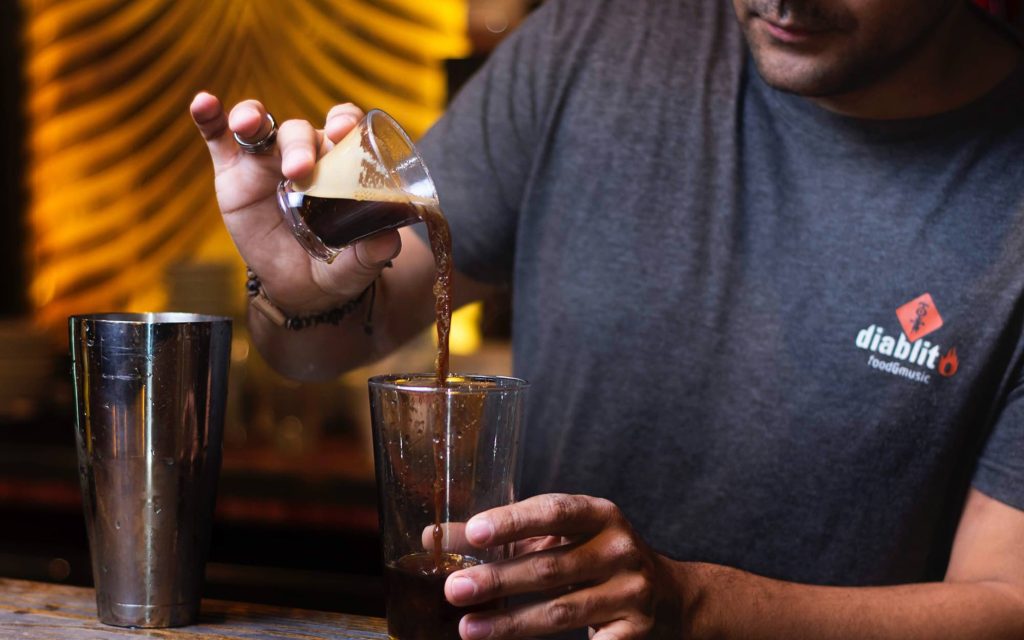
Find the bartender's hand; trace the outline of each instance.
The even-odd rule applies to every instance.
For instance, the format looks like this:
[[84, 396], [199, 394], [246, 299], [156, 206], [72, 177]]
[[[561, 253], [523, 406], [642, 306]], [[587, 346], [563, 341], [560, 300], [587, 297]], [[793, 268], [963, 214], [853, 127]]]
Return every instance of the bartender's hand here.
[[260, 140], [270, 131], [265, 107], [257, 100], [242, 101], [226, 114], [218, 98], [206, 92], [195, 95], [190, 107], [192, 117], [207, 143], [214, 167], [217, 198], [225, 224], [244, 260], [259, 276], [269, 297], [281, 308], [294, 314], [329, 309], [358, 296], [377, 276], [385, 264], [399, 252], [402, 243], [397, 232], [386, 232], [356, 243], [354, 250], [344, 251], [330, 264], [312, 259], [296, 241], [289, 226], [284, 222], [276, 201], [276, 189], [282, 178], [297, 179], [310, 175], [317, 159], [350, 131], [364, 114], [353, 104], [338, 105], [330, 109], [323, 129], [316, 129], [311, 123], [300, 120], [289, 120], [279, 124], [276, 144], [265, 152], [254, 154], [244, 152], [232, 136], [233, 131], [248, 143]]
[[466, 640], [528, 637], [592, 626], [595, 640], [683, 636], [681, 583], [674, 573], [674, 562], [654, 552], [634, 531], [616, 506], [607, 500], [577, 495], [547, 494], [478, 514], [467, 522], [464, 534], [471, 545], [482, 547], [516, 543], [515, 558], [505, 561], [480, 565], [453, 573], [446, 581], [445, 595], [452, 604], [462, 606], [518, 595], [533, 594], [529, 604], [499, 611], [465, 615], [460, 624], [460, 635]]
[[676, 562], [652, 552], [631, 530], [616, 507], [605, 501], [581, 496], [547, 495], [479, 514], [466, 524], [466, 539], [475, 546], [489, 546], [540, 535], [563, 536], [534, 539], [532, 550], [509, 561], [472, 567], [450, 575], [444, 588], [448, 600], [463, 605], [515, 594], [542, 594], [540, 602], [503, 612], [467, 614], [460, 623], [460, 634], [467, 639], [531, 636], [588, 625], [594, 628], [597, 640], [636, 638], [740, 638], [744, 640], [860, 640], [867, 637], [879, 640], [1019, 640], [1024, 635], [1024, 512], [971, 488], [961, 516], [944, 582], [852, 587], [800, 584], [761, 576], [730, 567], [696, 562]]

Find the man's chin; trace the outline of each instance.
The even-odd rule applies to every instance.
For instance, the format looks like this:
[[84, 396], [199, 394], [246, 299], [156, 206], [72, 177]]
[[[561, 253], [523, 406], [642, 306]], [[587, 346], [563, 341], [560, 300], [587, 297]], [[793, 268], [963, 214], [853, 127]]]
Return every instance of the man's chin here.
[[784, 58], [777, 60], [757, 60], [758, 72], [766, 84], [779, 91], [810, 98], [826, 97], [840, 94], [847, 90], [846, 83], [825, 70], [828, 65], [811, 64], [801, 61], [794, 61]]

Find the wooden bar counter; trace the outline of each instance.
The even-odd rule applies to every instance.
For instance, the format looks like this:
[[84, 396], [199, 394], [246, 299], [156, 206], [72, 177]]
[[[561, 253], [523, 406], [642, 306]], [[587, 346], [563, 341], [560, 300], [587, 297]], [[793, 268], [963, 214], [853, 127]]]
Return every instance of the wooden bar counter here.
[[198, 625], [172, 629], [126, 629], [100, 624], [96, 618], [95, 594], [92, 589], [0, 578], [0, 638], [7, 640], [121, 640], [131, 638], [156, 638], [174, 640], [231, 640], [324, 639], [383, 640], [387, 638], [385, 621], [377, 618], [211, 600], [203, 600]]

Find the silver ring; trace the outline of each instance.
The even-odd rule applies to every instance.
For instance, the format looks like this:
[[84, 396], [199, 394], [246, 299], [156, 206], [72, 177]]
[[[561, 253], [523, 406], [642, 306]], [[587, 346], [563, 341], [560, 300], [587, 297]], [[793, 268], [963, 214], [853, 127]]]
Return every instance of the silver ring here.
[[233, 136], [236, 142], [244, 152], [252, 154], [261, 153], [271, 148], [274, 144], [276, 140], [277, 130], [277, 124], [275, 119], [268, 110], [265, 115], [270, 124], [270, 129], [268, 133], [259, 140], [252, 142], [247, 142], [242, 139], [237, 132], [233, 132]]

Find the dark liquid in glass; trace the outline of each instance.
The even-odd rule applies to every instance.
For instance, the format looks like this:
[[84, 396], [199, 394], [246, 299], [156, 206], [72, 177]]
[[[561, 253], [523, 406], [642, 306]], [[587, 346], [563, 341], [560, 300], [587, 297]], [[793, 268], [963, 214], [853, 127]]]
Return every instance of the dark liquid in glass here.
[[307, 226], [326, 246], [335, 249], [346, 246], [375, 232], [402, 227], [420, 221], [419, 207], [402, 201], [361, 200], [344, 198], [324, 198], [306, 195], [302, 198], [302, 202], [299, 213]]
[[448, 603], [444, 595], [444, 586], [447, 576], [455, 571], [479, 564], [476, 559], [458, 554], [445, 553], [441, 555], [439, 569], [432, 554], [426, 552], [406, 555], [385, 568], [387, 588], [388, 633], [391, 638], [399, 640], [459, 640], [458, 625], [462, 616], [469, 612], [486, 610], [496, 607], [491, 603], [467, 607], [455, 607]]

